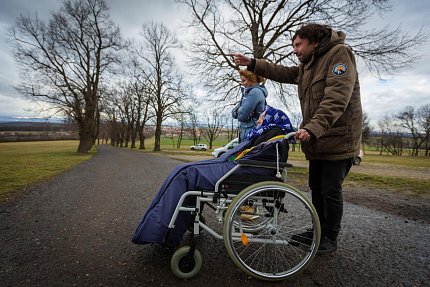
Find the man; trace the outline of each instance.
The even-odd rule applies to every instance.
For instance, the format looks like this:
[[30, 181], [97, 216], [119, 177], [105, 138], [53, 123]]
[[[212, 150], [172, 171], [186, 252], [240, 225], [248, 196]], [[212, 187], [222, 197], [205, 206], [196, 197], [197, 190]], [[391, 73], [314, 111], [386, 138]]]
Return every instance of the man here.
[[[261, 59], [252, 59], [240, 54], [233, 54], [235, 63], [243, 66], [261, 76], [280, 82], [298, 85], [298, 93], [300, 101], [303, 119], [300, 128], [295, 137], [301, 141], [302, 149], [309, 163], [309, 183], [312, 193], [312, 201], [319, 215], [322, 230], [321, 243], [317, 254], [325, 254], [333, 252], [337, 249], [337, 239], [341, 226], [343, 210], [342, 184], [351, 167], [353, 158], [359, 154], [362, 129], [362, 113], [359, 84], [354, 55], [350, 49], [344, 44], [345, 34], [333, 30], [327, 26], [316, 24], [307, 24], [298, 29], [293, 38], [293, 52], [301, 63], [299, 66], [288, 67], [273, 64]], [[294, 235], [291, 239], [308, 245], [312, 236], [312, 229], [303, 233]]]

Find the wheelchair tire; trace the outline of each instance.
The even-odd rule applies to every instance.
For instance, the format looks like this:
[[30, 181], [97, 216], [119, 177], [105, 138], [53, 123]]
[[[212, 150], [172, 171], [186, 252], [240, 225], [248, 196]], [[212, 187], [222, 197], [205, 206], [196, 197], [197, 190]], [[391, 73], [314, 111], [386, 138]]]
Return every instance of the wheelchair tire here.
[[[308, 198], [296, 189], [282, 182], [268, 181], [254, 184], [246, 188], [237, 195], [231, 203], [224, 217], [223, 236], [224, 242], [228, 255], [238, 267], [248, 274], [256, 278], [269, 281], [283, 280], [298, 273], [308, 266], [314, 257], [318, 249], [321, 232], [317, 212]], [[310, 229], [313, 229], [313, 237], [309, 246], [292, 240], [292, 236]], [[248, 205], [251, 201], [254, 208], [254, 213], [248, 211], [244, 217], [241, 206]], [[255, 218], [258, 227], [251, 233], [250, 226]], [[265, 226], [261, 226], [263, 217], [268, 219]]]
[[193, 257], [189, 257], [190, 246], [184, 246], [176, 250], [171, 259], [171, 270], [175, 276], [181, 279], [190, 279], [196, 276], [199, 272], [201, 268], [202, 264], [202, 258], [201, 254], [199, 250], [195, 249]]

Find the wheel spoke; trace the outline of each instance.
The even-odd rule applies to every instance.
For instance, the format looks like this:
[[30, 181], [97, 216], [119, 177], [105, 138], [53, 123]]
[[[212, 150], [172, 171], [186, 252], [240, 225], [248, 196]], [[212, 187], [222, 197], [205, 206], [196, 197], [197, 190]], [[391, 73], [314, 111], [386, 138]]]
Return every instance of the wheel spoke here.
[[[282, 280], [297, 273], [307, 266], [315, 254], [319, 240], [320, 232], [319, 222], [315, 210], [309, 200], [298, 191], [285, 184], [276, 182], [265, 182], [255, 184], [242, 191], [231, 203], [226, 213], [224, 227], [224, 239], [227, 252], [237, 266], [254, 277], [267, 280]], [[315, 239], [311, 247], [301, 248], [290, 244], [291, 236], [310, 227], [316, 228]], [[240, 207], [252, 201], [253, 211], [247, 213], [258, 217], [251, 220], [241, 217], [242, 212]], [[237, 234], [246, 233], [246, 246], [242, 241], [237, 239]]]

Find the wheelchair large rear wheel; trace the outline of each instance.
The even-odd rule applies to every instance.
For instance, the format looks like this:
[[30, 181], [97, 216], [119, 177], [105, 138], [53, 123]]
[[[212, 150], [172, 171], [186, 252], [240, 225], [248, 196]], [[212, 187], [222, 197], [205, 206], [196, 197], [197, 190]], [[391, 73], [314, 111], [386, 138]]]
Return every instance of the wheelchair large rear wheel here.
[[[311, 262], [317, 251], [321, 234], [319, 220], [315, 209], [309, 199], [296, 189], [284, 183], [268, 181], [251, 185], [239, 193], [230, 204], [224, 219], [223, 234], [225, 247], [230, 257], [238, 267], [253, 277], [270, 281], [283, 280], [300, 272]], [[312, 236], [309, 246], [293, 240], [292, 236], [313, 229]], [[256, 229], [252, 229], [253, 221], [256, 225]]]

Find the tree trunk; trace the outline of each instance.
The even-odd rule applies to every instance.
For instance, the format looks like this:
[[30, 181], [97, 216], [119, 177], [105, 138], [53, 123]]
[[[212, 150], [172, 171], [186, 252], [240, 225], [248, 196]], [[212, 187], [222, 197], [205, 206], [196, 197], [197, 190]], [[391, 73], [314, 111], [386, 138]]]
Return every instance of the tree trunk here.
[[[97, 139], [99, 135], [100, 123], [100, 113], [98, 108], [96, 108], [95, 116], [95, 120], [93, 132], [93, 144], [91, 145], [95, 145]], [[97, 96], [93, 97], [95, 98], [96, 105], [98, 105], [98, 101]]]
[[161, 116], [157, 115], [156, 127], [155, 134], [155, 142], [153, 151], [161, 151], [161, 127], [162, 121]]
[[77, 151], [79, 153], [88, 153], [88, 152], [91, 148], [93, 144], [93, 139], [92, 134], [81, 134]]
[[161, 151], [161, 125], [159, 128], [158, 124], [155, 131], [155, 140], [154, 147], [153, 151]]
[[131, 139], [131, 144], [130, 148], [136, 148], [136, 144], [137, 130], [138, 127], [133, 128], [132, 126]]
[[177, 142], [176, 146], [178, 150], [181, 146], [182, 139], [183, 137], [184, 125], [185, 124], [181, 123], [181, 127]]
[[130, 134], [130, 130], [131, 129], [127, 128], [125, 134], [125, 143], [124, 147], [127, 148], [128, 148], [128, 147], [130, 136], [131, 132]]
[[139, 149], [146, 149], [145, 146], [145, 137], [142, 131], [142, 133], [139, 132], [140, 144]]
[[92, 119], [88, 119], [83, 123], [79, 123], [79, 137], [80, 135], [79, 145], [77, 151], [79, 153], [86, 153], [90, 150], [93, 145], [94, 141], [94, 134], [95, 120], [93, 117]]

